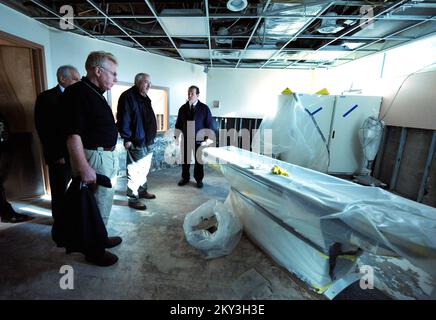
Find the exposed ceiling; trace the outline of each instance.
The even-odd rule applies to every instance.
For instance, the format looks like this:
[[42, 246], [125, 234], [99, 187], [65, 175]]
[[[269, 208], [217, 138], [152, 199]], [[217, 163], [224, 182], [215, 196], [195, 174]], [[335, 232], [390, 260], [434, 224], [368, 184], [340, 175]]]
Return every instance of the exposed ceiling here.
[[[358, 1], [264, 0], [184, 0], [178, 1], [156, 0], [128, 1], [69, 1], [52, 0], [6, 1], [0, 2], [54, 28], [61, 29], [69, 25], [59, 19], [70, 12], [60, 9], [65, 5], [72, 6], [75, 20], [70, 20], [72, 29], [67, 31], [115, 43], [145, 51], [201, 65], [207, 67], [283, 69], [288, 68], [306, 69], [332, 67], [409, 42], [436, 32], [436, 1], [416, 0], [391, 1], [387, 0]], [[239, 11], [228, 10], [228, 1], [237, 4], [247, 2], [247, 6]]]

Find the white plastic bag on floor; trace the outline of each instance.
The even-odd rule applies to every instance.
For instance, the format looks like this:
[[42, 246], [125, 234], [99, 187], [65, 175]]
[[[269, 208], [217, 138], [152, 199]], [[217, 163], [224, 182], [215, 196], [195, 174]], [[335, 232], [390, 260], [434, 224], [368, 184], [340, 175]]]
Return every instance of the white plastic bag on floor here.
[[211, 259], [227, 255], [231, 253], [238, 243], [242, 234], [242, 226], [237, 216], [231, 211], [223, 203], [216, 200], [210, 200], [185, 216], [183, 227], [185, 236], [189, 244], [205, 253], [207, 255], [206, 259]]

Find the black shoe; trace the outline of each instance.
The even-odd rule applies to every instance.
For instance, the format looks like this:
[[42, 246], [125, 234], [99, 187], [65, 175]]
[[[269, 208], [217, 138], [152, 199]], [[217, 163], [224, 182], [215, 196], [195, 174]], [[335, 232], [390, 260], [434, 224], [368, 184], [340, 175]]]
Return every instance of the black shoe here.
[[129, 201], [128, 204], [128, 206], [134, 209], [139, 210], [145, 210], [147, 209], [146, 205], [139, 201]]
[[189, 179], [183, 179], [183, 178], [178, 182], [178, 186], [182, 186], [186, 185], [189, 181]]
[[117, 236], [113, 237], [108, 237], [106, 243], [105, 247], [108, 248], [112, 248], [117, 246], [122, 243], [122, 238]]
[[18, 223], [23, 222], [27, 220], [31, 220], [31, 217], [21, 214], [17, 213], [13, 208], [11, 204], [7, 202], [2, 208], [3, 213], [0, 212], [1, 218], [1, 222]]
[[115, 255], [107, 251], [105, 251], [103, 255], [98, 256], [90, 255], [86, 255], [85, 258], [86, 261], [94, 264], [98, 266], [105, 267], [110, 266], [114, 264], [118, 261], [118, 257]]
[[197, 181], [197, 188], [202, 188], [203, 186], [203, 185], [202, 181]]
[[155, 194], [148, 193], [147, 191], [142, 191], [144, 192], [139, 192], [138, 196], [140, 197], [138, 198], [150, 199], [154, 199], [156, 198]]
[[32, 218], [28, 216], [16, 213], [15, 214], [2, 216], [1, 218], [1, 222], [10, 223], [18, 223], [23, 222], [29, 220], [33, 219]]

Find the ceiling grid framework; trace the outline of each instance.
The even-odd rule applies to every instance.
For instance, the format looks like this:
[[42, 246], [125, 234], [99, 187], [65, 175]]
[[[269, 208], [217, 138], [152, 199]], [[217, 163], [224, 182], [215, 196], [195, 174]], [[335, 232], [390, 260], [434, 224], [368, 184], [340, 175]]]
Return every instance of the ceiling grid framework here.
[[402, 45], [408, 42], [436, 34], [436, 0], [411, 0], [393, 1], [389, 0], [339, 1], [287, 0], [179, 0], [102, 1], [90, 0], [76, 1], [54, 0], [1, 0], [4, 4], [51, 27], [62, 30], [60, 22], [63, 17], [61, 6], [70, 5], [74, 12], [74, 19], [70, 24], [75, 29], [63, 30], [152, 53], [204, 66], [206, 70], [210, 68], [303, 69], [326, 68], [336, 66]]

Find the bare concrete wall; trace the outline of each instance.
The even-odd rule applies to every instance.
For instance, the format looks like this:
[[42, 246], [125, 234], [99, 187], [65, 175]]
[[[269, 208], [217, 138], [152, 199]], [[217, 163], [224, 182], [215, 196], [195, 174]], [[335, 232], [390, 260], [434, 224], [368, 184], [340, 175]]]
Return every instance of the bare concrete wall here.
[[392, 175], [395, 164], [395, 160], [400, 139], [401, 128], [395, 127], [387, 127], [388, 132], [387, 133], [386, 143], [383, 147], [383, 155], [381, 163], [380, 174], [377, 178], [389, 185], [391, 180]]
[[422, 203], [435, 207], [436, 207], [436, 152], [433, 156], [432, 162], [429, 173], [429, 177], [427, 182], [427, 186], [424, 192], [424, 195]]
[[[412, 200], [417, 201], [419, 190], [424, 172], [432, 138], [433, 130], [407, 128], [407, 135], [402, 157], [395, 186], [390, 185], [394, 172], [402, 128], [388, 126], [387, 130], [386, 142], [379, 153], [382, 157], [379, 174], [376, 178], [386, 183], [391, 191]], [[427, 182], [422, 203], [436, 207], [436, 156], [433, 155], [432, 164], [429, 171]]]
[[417, 199], [422, 177], [424, 170], [428, 152], [430, 146], [432, 135], [432, 131], [428, 130], [423, 130], [408, 128], [406, 142], [402, 158], [395, 190], [400, 194], [410, 199], [415, 200]]

